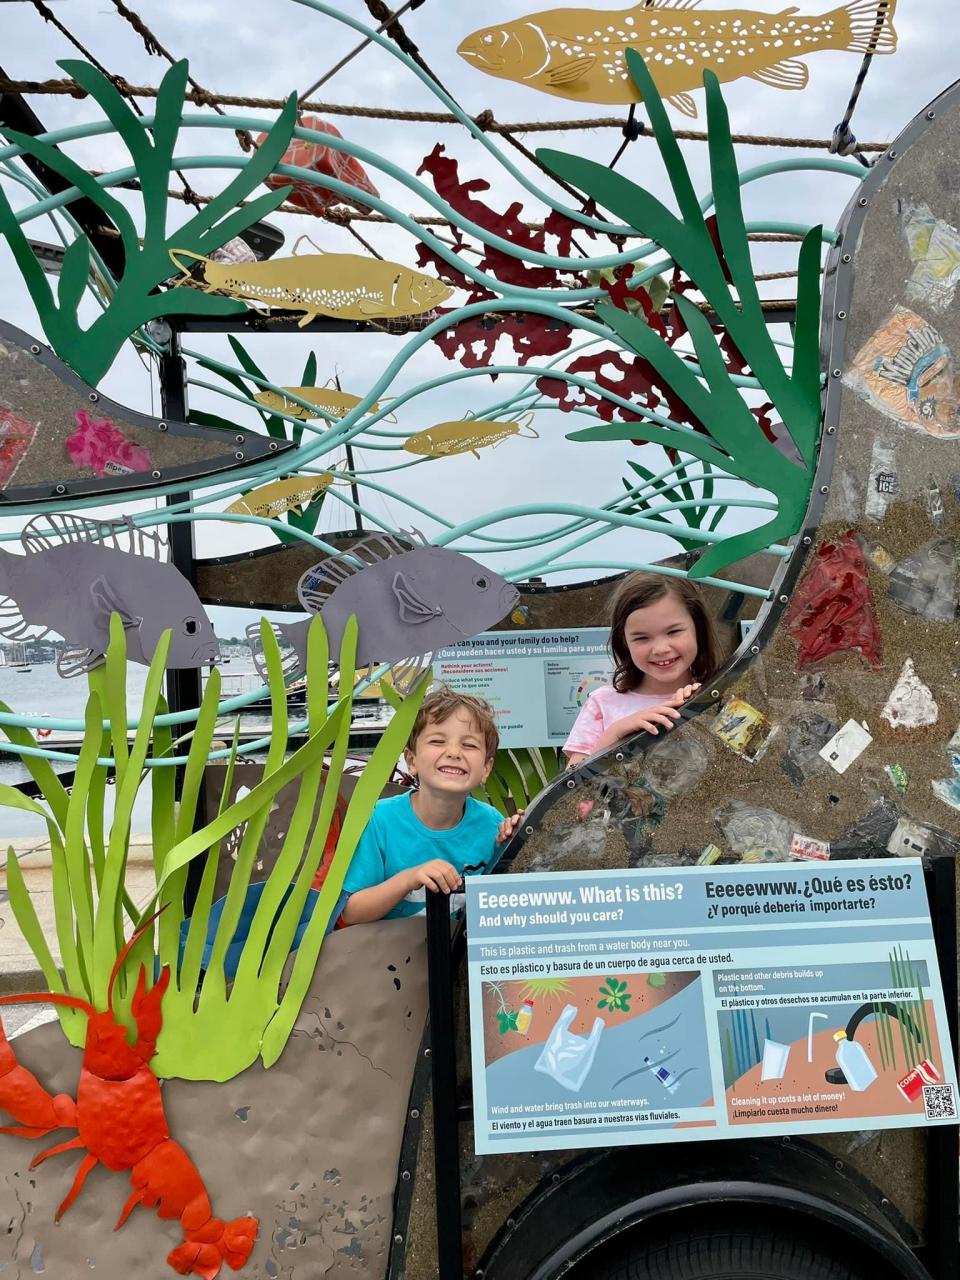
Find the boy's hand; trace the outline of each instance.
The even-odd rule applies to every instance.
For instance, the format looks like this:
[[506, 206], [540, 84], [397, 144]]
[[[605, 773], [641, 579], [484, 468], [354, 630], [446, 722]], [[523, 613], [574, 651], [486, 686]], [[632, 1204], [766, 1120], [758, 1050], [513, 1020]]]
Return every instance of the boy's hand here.
[[410, 870], [411, 891], [421, 887], [440, 892], [449, 893], [455, 892], [460, 888], [462, 881], [460, 874], [453, 865], [442, 859], [432, 859]]
[[496, 839], [497, 844], [503, 843], [511, 838], [523, 818], [523, 810], [511, 816], [506, 817], [500, 824], [497, 832]]

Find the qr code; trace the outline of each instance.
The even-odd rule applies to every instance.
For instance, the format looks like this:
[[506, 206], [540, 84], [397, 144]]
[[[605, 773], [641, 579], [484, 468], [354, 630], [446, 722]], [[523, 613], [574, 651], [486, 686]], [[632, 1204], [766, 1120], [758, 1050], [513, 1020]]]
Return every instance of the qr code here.
[[923, 1086], [923, 1096], [926, 1119], [956, 1119], [958, 1114], [954, 1094], [954, 1088], [952, 1084], [934, 1084]]

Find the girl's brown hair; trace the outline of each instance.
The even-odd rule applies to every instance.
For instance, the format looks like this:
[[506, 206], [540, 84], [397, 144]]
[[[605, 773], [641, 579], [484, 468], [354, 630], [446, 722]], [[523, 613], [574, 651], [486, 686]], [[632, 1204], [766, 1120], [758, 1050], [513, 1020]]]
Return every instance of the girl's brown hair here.
[[648, 571], [639, 571], [627, 576], [618, 587], [611, 600], [611, 622], [610, 645], [615, 665], [612, 681], [615, 690], [624, 693], [635, 690], [642, 680], [642, 675], [632, 662], [625, 636], [626, 620], [635, 610], [647, 607], [670, 594], [681, 603], [693, 620], [697, 643], [697, 654], [691, 666], [691, 675], [701, 684], [710, 679], [720, 665], [721, 653], [713, 622], [705, 607], [698, 586], [685, 578], [667, 577]]

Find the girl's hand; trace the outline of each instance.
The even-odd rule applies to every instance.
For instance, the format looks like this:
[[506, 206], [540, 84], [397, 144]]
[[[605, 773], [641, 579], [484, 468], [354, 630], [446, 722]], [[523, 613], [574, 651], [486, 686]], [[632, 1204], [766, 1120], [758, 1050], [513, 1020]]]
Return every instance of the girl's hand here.
[[658, 725], [670, 730], [673, 726], [675, 721], [681, 717], [675, 703], [676, 694], [671, 699], [634, 713], [616, 721], [610, 730], [616, 733], [618, 740], [643, 731], [657, 736], [659, 730]]
[[442, 859], [432, 859], [410, 870], [410, 892], [421, 887], [440, 892], [449, 893], [457, 891], [462, 883], [460, 874], [453, 865]]
[[701, 686], [700, 683], [692, 683], [682, 687], [675, 692], [670, 698], [666, 700], [666, 704], [679, 707], [697, 692]]
[[511, 837], [522, 820], [524, 810], [504, 819], [500, 824], [495, 838], [497, 844], [505, 843]]

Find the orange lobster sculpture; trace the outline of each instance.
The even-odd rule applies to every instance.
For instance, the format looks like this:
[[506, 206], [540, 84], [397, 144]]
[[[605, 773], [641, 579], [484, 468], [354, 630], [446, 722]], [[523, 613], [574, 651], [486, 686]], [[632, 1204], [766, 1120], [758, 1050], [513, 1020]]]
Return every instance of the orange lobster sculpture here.
[[179, 1218], [185, 1240], [168, 1255], [168, 1263], [181, 1275], [193, 1274], [211, 1280], [218, 1275], [224, 1260], [236, 1271], [249, 1259], [259, 1224], [256, 1217], [243, 1217], [227, 1222], [215, 1217], [201, 1176], [184, 1149], [169, 1136], [159, 1082], [149, 1066], [162, 1025], [161, 1002], [170, 980], [169, 966], [165, 966], [152, 990], [146, 991], [145, 969], [141, 966], [131, 1008], [138, 1034], [133, 1046], [128, 1042], [125, 1028], [113, 1017], [112, 1002], [115, 977], [131, 949], [150, 921], [137, 930], [121, 951], [110, 975], [106, 1012], [99, 1012], [79, 997], [53, 993], [33, 993], [1, 996], [0, 1003], [41, 1002], [70, 1006], [88, 1013], [84, 1054], [76, 1100], [65, 1094], [52, 1096], [29, 1070], [20, 1065], [0, 1025], [0, 1108], [18, 1121], [17, 1125], [0, 1127], [0, 1132], [39, 1139], [57, 1129], [76, 1129], [77, 1136], [38, 1154], [31, 1162], [32, 1169], [51, 1156], [74, 1150], [86, 1151], [70, 1189], [55, 1215], [58, 1221], [78, 1196], [87, 1177], [98, 1162], [115, 1171], [130, 1170], [133, 1188], [114, 1230], [119, 1229], [138, 1204], [156, 1208], [160, 1218]]

